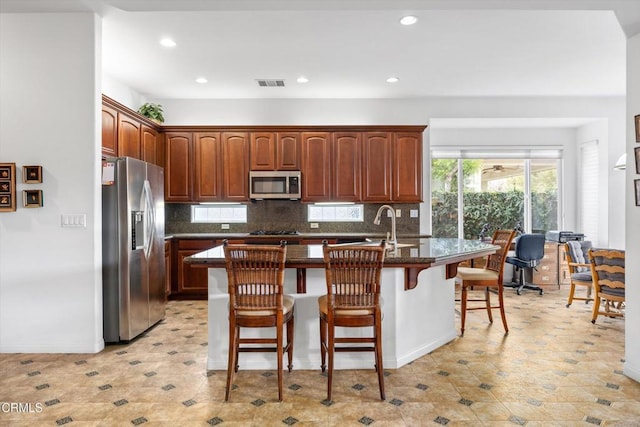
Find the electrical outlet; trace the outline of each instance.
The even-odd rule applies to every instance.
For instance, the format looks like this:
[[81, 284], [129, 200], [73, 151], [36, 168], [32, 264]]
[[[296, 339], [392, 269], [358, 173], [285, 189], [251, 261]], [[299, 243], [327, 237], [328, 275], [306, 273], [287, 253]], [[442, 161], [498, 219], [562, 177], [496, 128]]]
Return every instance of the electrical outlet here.
[[230, 224], [221, 224], [221, 229], [226, 230], [228, 230], [230, 228], [229, 225]]
[[400, 218], [401, 216], [401, 209], [396, 209], [395, 212], [397, 218]]
[[319, 228], [319, 224], [317, 223], [310, 223], [310, 228], [315, 229]]
[[413, 218], [418, 218], [419, 215], [419, 211], [416, 209], [411, 209], [410, 212], [410, 217]]

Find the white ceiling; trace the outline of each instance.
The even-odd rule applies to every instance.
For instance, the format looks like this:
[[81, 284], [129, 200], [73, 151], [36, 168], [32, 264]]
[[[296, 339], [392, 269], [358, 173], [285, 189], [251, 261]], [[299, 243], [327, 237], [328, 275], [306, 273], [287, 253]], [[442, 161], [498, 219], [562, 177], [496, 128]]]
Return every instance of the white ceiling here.
[[[91, 9], [103, 15], [103, 72], [151, 99], [182, 98], [400, 98], [434, 96], [540, 96], [625, 95], [625, 36], [620, 23], [627, 31], [640, 21], [640, 0], [574, 1], [505, 0], [483, 1], [304, 0], [257, 1], [175, 0], [142, 1], [138, 0], [0, 0], [0, 12], [84, 10]], [[259, 88], [255, 79], [285, 79], [285, 88]], [[397, 21], [405, 13], [415, 14], [420, 20], [412, 27], [401, 26]], [[163, 48], [158, 41], [167, 35], [177, 42], [176, 48]], [[310, 81], [302, 85], [294, 80], [302, 74]], [[197, 84], [194, 79], [201, 76], [210, 80], [207, 84]], [[391, 84], [384, 81], [391, 76], [399, 77], [399, 83]], [[569, 10], [531, 10], [564, 8]]]

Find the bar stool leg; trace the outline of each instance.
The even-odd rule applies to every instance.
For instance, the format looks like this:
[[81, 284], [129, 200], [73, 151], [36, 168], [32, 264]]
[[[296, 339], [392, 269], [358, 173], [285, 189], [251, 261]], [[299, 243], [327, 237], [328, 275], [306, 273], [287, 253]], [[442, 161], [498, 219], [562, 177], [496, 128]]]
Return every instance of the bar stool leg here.
[[320, 316], [320, 320], [319, 324], [320, 330], [320, 340], [321, 362], [321, 371], [324, 373], [326, 370], [326, 362], [327, 340], [327, 321]]
[[378, 309], [375, 316], [375, 346], [376, 368], [378, 376], [379, 385], [380, 393], [381, 400], [385, 400], [384, 375], [383, 363], [382, 350], [381, 327], [382, 317], [380, 312]]
[[327, 347], [328, 357], [328, 379], [327, 386], [328, 384], [327, 393], [327, 400], [330, 401], [332, 400], [332, 379], [334, 367], [335, 338], [335, 329], [333, 325], [332, 325], [326, 329], [328, 329], [328, 343]]
[[465, 335], [464, 334], [466, 317], [467, 305], [467, 292], [468, 294], [467, 288], [464, 283], [462, 283], [461, 288], [461, 336]]
[[227, 378], [225, 393], [225, 401], [229, 400], [230, 393], [233, 383], [234, 372], [238, 371], [237, 370], [237, 359], [238, 355], [237, 348], [237, 343], [239, 340], [239, 329], [236, 325], [234, 319], [230, 319], [229, 328], [229, 350], [228, 355]]
[[292, 311], [290, 320], [287, 323], [287, 344], [288, 366], [288, 371], [291, 372], [293, 367], [293, 352], [294, 344], [293, 346], [294, 340], [294, 322], [295, 316]]

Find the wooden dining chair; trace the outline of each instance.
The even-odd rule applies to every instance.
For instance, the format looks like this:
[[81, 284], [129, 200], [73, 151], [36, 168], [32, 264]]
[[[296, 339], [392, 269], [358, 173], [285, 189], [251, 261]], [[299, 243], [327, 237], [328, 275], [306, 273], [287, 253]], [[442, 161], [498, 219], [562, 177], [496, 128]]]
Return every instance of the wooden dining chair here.
[[[278, 400], [283, 401], [283, 356], [286, 351], [288, 358], [288, 369], [290, 373], [292, 368], [294, 329], [294, 298], [283, 294], [286, 247], [284, 242], [279, 245], [260, 245], [230, 244], [225, 240], [224, 247], [225, 262], [228, 279], [229, 305], [229, 347], [225, 401], [228, 401], [235, 372], [239, 369], [238, 358], [239, 352], [255, 352], [264, 351], [277, 353]], [[276, 338], [241, 338], [240, 331], [242, 327], [255, 328], [268, 328], [275, 327]], [[283, 336], [284, 325], [286, 325], [286, 345]], [[254, 345], [268, 345], [262, 348]]]
[[[589, 249], [589, 255], [593, 280], [594, 290], [594, 303], [591, 323], [595, 323], [598, 316], [603, 315], [609, 317], [623, 317], [624, 313], [623, 309], [625, 302], [625, 251], [613, 249]], [[605, 303], [603, 311], [600, 309], [601, 299]]]
[[[378, 245], [374, 246], [340, 245], [331, 246], [325, 243], [323, 247], [327, 294], [318, 299], [320, 323], [321, 369], [324, 373], [328, 365], [327, 401], [332, 401], [332, 386], [335, 352], [374, 352], [381, 400], [385, 400], [382, 348], [382, 316], [380, 300], [380, 281], [385, 252], [385, 241]], [[352, 328], [373, 327], [373, 335], [368, 337], [336, 337], [336, 327]]]
[[[574, 300], [583, 300], [586, 304], [593, 300], [592, 295], [593, 281], [590, 261], [589, 263], [588, 252], [592, 245], [591, 241], [570, 241], [565, 243], [565, 256], [569, 272], [570, 282], [570, 288], [566, 307], [569, 308]], [[577, 285], [586, 288], [586, 294], [584, 297], [575, 295]]]
[[[503, 282], [503, 274], [506, 257], [517, 230], [496, 230], [493, 235], [492, 244], [500, 247], [494, 254], [489, 255], [485, 268], [459, 267], [456, 277], [456, 282], [460, 283], [461, 289], [461, 336], [464, 335], [466, 316], [467, 310], [475, 310], [486, 309], [490, 323], [493, 323], [492, 309], [499, 308], [505, 333], [509, 332], [504, 307], [503, 293], [504, 289]], [[470, 288], [477, 289], [479, 288], [484, 290], [484, 299], [468, 299], [468, 292]], [[498, 304], [494, 306], [491, 306], [490, 291], [497, 292]], [[467, 302], [484, 302], [483, 306], [468, 307]]]

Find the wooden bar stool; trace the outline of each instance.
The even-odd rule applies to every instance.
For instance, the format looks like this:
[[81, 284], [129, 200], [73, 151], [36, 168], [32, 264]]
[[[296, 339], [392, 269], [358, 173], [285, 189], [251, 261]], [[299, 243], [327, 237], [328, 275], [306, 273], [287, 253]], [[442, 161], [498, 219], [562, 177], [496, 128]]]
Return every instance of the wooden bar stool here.
[[[382, 349], [382, 317], [380, 301], [380, 280], [385, 252], [385, 241], [377, 246], [343, 245], [330, 246], [325, 243], [323, 249], [326, 276], [327, 294], [318, 299], [319, 308], [322, 372], [326, 370], [326, 360], [328, 354], [328, 371], [327, 400], [332, 401], [332, 384], [335, 352], [358, 352], [371, 351], [375, 353], [375, 367], [377, 371], [381, 399], [385, 401]], [[353, 327], [373, 327], [373, 337], [335, 337], [335, 327], [355, 328]], [[342, 346], [337, 344], [353, 344], [350, 346]], [[372, 344], [367, 346], [362, 344]]]
[[[228, 279], [229, 305], [229, 347], [225, 401], [228, 401], [234, 375], [238, 368], [238, 352], [277, 352], [278, 401], [283, 401], [283, 355], [286, 351], [288, 358], [288, 369], [290, 373], [292, 368], [294, 329], [294, 298], [283, 293], [286, 247], [284, 241], [280, 246], [268, 245], [251, 245], [237, 244], [231, 245], [225, 240], [224, 245], [225, 262]], [[240, 338], [240, 327], [260, 328], [276, 327], [276, 338]], [[286, 323], [287, 341], [284, 345], [283, 327]], [[265, 347], [256, 347], [255, 345], [272, 344]], [[242, 346], [248, 344], [254, 346]]]
[[[486, 309], [490, 323], [493, 323], [492, 309], [499, 308], [505, 332], [508, 333], [508, 328], [504, 306], [503, 294], [504, 290], [503, 279], [503, 271], [507, 253], [516, 232], [515, 230], [495, 230], [491, 243], [500, 247], [495, 254], [490, 255], [484, 268], [477, 268], [459, 267], [455, 281], [461, 283], [461, 336], [464, 335], [466, 316], [467, 310], [475, 310]], [[479, 288], [484, 290], [484, 298], [468, 299], [468, 292], [470, 288], [473, 289]], [[490, 297], [490, 289], [498, 293], [498, 305], [492, 305]], [[475, 307], [468, 307], [467, 302], [484, 302], [484, 305]]]

